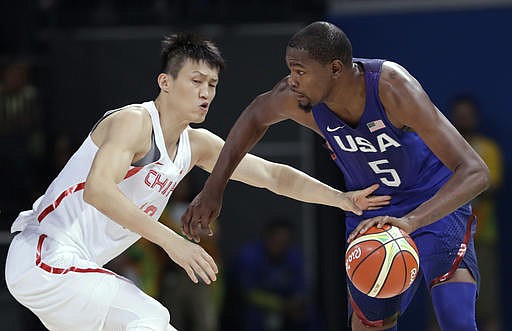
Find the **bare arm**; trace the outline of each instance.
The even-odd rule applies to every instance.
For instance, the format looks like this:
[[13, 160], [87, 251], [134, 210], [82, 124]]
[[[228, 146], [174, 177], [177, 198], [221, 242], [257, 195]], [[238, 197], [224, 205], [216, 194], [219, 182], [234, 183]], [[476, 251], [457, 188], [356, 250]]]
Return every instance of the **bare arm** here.
[[210, 222], [218, 217], [221, 208], [223, 192], [231, 175], [244, 156], [264, 135], [270, 125], [291, 118], [304, 125], [314, 128], [314, 121], [311, 115], [302, 115], [297, 102], [290, 93], [286, 78], [278, 83], [273, 89], [256, 97], [249, 106], [245, 109], [231, 129], [223, 148], [213, 169], [202, 190], [193, 200], [182, 217], [182, 230], [187, 236], [197, 238], [192, 232], [197, 233], [197, 228], [200, 223], [202, 230], [209, 230], [208, 226]]
[[405, 69], [394, 63], [385, 62], [379, 86], [381, 100], [391, 121], [398, 127], [406, 126], [414, 130], [438, 158], [453, 172], [452, 176], [431, 199], [426, 201], [400, 219], [390, 218], [376, 218], [360, 224], [353, 233], [359, 232], [365, 232], [367, 228], [374, 224], [390, 223], [401, 227], [406, 231], [410, 232], [434, 222], [454, 211], [461, 206], [469, 202], [489, 186], [489, 172], [484, 162], [446, 118], [431, 101], [417, 80], [412, 77]]
[[285, 78], [276, 85], [272, 90], [262, 94], [255, 98], [248, 107], [244, 110], [231, 129], [213, 170], [205, 185], [206, 188], [214, 190], [221, 193], [224, 189], [231, 175], [246, 153], [262, 138], [269, 127], [271, 125], [290, 118], [302, 122], [308, 121], [299, 119], [301, 110], [298, 107], [298, 103], [289, 92], [288, 86]]
[[225, 144], [212, 171], [201, 192], [194, 198], [181, 218], [182, 224], [182, 230], [189, 238], [193, 238], [198, 241], [197, 229], [199, 225], [211, 235], [212, 233], [209, 227], [209, 223], [218, 217], [221, 209], [224, 190], [231, 175], [243, 157], [263, 136], [270, 125], [287, 118], [273, 109], [272, 104], [280, 105], [283, 93], [287, 87], [286, 81], [282, 80], [272, 90], [257, 96], [242, 113], [230, 131]]
[[[304, 202], [321, 204], [340, 208], [360, 215], [364, 209], [374, 209], [389, 204], [390, 196], [369, 196], [378, 188], [378, 184], [359, 191], [349, 192], [341, 192], [294, 168], [287, 165], [271, 162], [251, 154], [246, 154], [232, 174], [231, 179], [237, 180], [256, 187], [265, 188], [277, 194], [289, 197]], [[193, 163], [207, 171], [212, 171], [218, 156], [224, 144], [221, 138], [204, 129], [190, 129], [189, 133], [193, 154]], [[191, 229], [191, 237], [198, 241], [198, 234], [195, 229]]]
[[[246, 154], [232, 174], [231, 179], [243, 182], [249, 185], [267, 189], [274, 193], [292, 198], [303, 202], [314, 203], [335, 207], [361, 214], [361, 209], [367, 209], [369, 205], [374, 206], [372, 201], [361, 200], [359, 204], [353, 203], [350, 199], [350, 192], [342, 192], [329, 186], [299, 170], [284, 164], [272, 162], [251, 154]], [[211, 173], [224, 142], [220, 137], [204, 129], [191, 129], [189, 134], [191, 139], [196, 161], [196, 165]], [[373, 197], [387, 204], [389, 196]], [[374, 191], [372, 189], [365, 197]]]
[[198, 282], [195, 272], [208, 284], [214, 279], [217, 269], [213, 260], [201, 247], [189, 242], [164, 225], [153, 220], [130, 201], [120, 190], [117, 185], [122, 181], [131, 163], [145, 154], [149, 150], [152, 126], [150, 118], [146, 111], [138, 109], [122, 110], [110, 116], [101, 122], [92, 135], [93, 141], [99, 147], [86, 181], [84, 191], [84, 200], [122, 226], [138, 234], [163, 248], [176, 263], [183, 267], [193, 281]]

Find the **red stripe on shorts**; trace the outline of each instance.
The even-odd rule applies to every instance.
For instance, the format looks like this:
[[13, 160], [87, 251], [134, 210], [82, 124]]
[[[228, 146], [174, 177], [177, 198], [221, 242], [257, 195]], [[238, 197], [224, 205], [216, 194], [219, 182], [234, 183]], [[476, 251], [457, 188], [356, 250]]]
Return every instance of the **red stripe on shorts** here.
[[434, 279], [430, 284], [430, 290], [433, 287], [450, 279], [453, 277], [462, 260], [465, 255], [471, 235], [472, 228], [472, 224], [476, 217], [475, 215], [471, 215], [468, 219], [466, 228], [466, 232], [457, 254], [455, 258], [449, 271], [446, 273]]
[[99, 273], [109, 274], [117, 276], [115, 273], [110, 271], [106, 269], [98, 268], [81, 268], [73, 266], [66, 268], [59, 268], [50, 266], [42, 261], [41, 255], [41, 251], [43, 242], [47, 236], [46, 234], [42, 234], [39, 238], [36, 254], [36, 265], [47, 272], [54, 274], [65, 274], [69, 272], [88, 273], [94, 272]]

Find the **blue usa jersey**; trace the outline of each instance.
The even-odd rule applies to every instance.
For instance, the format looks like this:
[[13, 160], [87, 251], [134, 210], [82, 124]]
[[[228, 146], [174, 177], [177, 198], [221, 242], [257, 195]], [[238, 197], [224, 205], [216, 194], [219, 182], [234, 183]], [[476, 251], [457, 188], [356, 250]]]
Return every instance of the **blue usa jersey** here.
[[356, 226], [360, 220], [380, 215], [386, 215], [400, 217], [414, 209], [420, 204], [433, 196], [448, 179], [452, 173], [431, 151], [415, 132], [394, 127], [388, 119], [379, 97], [379, 78], [383, 60], [365, 59], [353, 59], [364, 67], [366, 88], [366, 104], [361, 118], [356, 127], [352, 127], [342, 120], [323, 103], [314, 106], [312, 110], [315, 120], [332, 150], [334, 160], [343, 173], [347, 190], [358, 190], [376, 183], [381, 184], [375, 194], [392, 196], [391, 204], [381, 209], [372, 211], [365, 211], [363, 216], [359, 217], [351, 213], [347, 213], [347, 230]]

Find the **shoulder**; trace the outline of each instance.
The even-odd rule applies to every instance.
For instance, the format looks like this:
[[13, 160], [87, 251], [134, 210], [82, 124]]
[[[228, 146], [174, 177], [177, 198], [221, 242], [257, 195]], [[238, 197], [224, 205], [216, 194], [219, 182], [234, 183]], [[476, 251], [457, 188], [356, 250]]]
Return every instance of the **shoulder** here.
[[412, 76], [404, 67], [397, 63], [389, 61], [385, 61], [382, 65], [381, 74], [379, 84], [382, 90], [383, 87], [385, 91], [391, 91], [406, 87], [407, 85], [412, 83], [417, 82]]
[[133, 129], [137, 131], [142, 130], [152, 129], [152, 122], [151, 117], [149, 113], [144, 107], [137, 105], [131, 105], [122, 108], [114, 112], [103, 119], [100, 123], [109, 126], [124, 127], [128, 129]]
[[205, 142], [212, 139], [222, 139], [210, 131], [206, 129], [202, 128], [197, 128], [187, 127], [187, 133], [191, 142], [192, 143]]
[[152, 123], [150, 114], [144, 107], [137, 105], [131, 105], [115, 111], [102, 120], [92, 132], [92, 137], [95, 142], [100, 145], [107, 141], [123, 140], [127, 142], [125, 143], [138, 145], [140, 142], [145, 144], [148, 137], [151, 137], [152, 127]]
[[209, 154], [214, 151], [218, 149], [219, 146], [222, 146], [223, 141], [220, 137], [208, 130], [203, 128], [194, 128], [188, 127], [187, 132], [192, 152], [197, 156], [201, 156], [205, 153]]
[[408, 103], [410, 98], [414, 98], [419, 93], [423, 93], [423, 90], [420, 84], [404, 67], [397, 63], [390, 61], [385, 61], [382, 66], [381, 74], [379, 82], [379, 94], [384, 105], [399, 107]]
[[131, 105], [123, 108], [115, 114], [113, 114], [117, 116], [117, 121], [122, 121], [129, 125], [137, 125], [147, 127], [152, 127], [152, 122], [150, 113], [143, 107], [139, 105]]

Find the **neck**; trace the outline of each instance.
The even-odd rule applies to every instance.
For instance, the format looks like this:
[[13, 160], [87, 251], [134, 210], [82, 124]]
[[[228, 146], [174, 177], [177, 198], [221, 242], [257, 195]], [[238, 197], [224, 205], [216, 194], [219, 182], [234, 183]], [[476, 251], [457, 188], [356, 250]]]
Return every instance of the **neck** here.
[[190, 123], [179, 116], [179, 112], [173, 111], [172, 107], [159, 95], [154, 102], [159, 115], [160, 124], [161, 126], [165, 143], [168, 148], [177, 144], [181, 134], [186, 128]]

